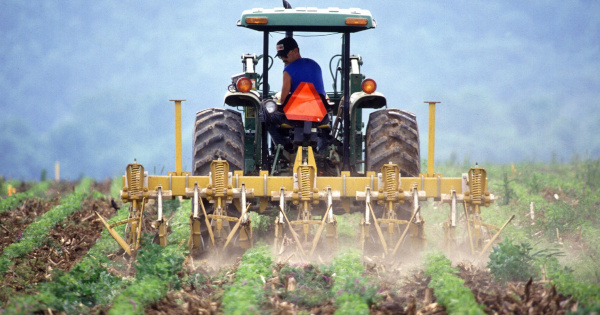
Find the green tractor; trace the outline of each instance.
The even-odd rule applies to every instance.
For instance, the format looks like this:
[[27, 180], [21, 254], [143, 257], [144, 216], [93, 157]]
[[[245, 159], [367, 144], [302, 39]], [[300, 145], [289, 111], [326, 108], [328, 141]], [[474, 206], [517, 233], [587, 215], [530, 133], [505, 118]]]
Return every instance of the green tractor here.
[[[346, 9], [277, 8], [273, 9], [256, 9], [244, 11], [237, 26], [263, 32], [262, 55], [242, 54], [243, 73], [233, 76], [224, 103], [236, 109], [211, 108], [197, 113], [194, 132], [193, 175], [207, 175], [212, 161], [219, 158], [229, 161], [230, 170], [243, 170], [245, 174], [257, 174], [261, 170], [268, 170], [271, 175], [283, 174], [290, 175], [298, 146], [311, 145], [315, 153], [315, 159], [320, 172], [327, 176], [340, 176], [341, 171], [350, 171], [352, 175], [363, 175], [365, 171], [379, 171], [382, 165], [392, 162], [399, 165], [403, 176], [418, 176], [420, 169], [418, 129], [415, 114], [396, 109], [381, 109], [387, 106], [386, 98], [380, 93], [375, 91], [376, 83], [361, 72], [362, 58], [358, 55], [350, 55], [350, 34], [376, 28], [376, 23], [368, 10]], [[327, 92], [328, 124], [312, 123], [310, 127], [311, 139], [329, 136], [332, 140], [327, 148], [316, 148], [316, 142], [295, 141], [292, 154], [277, 146], [269, 139], [265, 124], [259, 117], [262, 112], [277, 100], [277, 92], [269, 88], [269, 70], [273, 64], [273, 57], [269, 56], [270, 34], [275, 33], [285, 37], [301, 32], [341, 33], [341, 52], [332, 56], [329, 65], [333, 83], [333, 91]], [[281, 133], [287, 137], [298, 139], [298, 134], [306, 132], [304, 124], [297, 126], [281, 126]], [[380, 109], [370, 115], [365, 133], [363, 129], [363, 109]]]

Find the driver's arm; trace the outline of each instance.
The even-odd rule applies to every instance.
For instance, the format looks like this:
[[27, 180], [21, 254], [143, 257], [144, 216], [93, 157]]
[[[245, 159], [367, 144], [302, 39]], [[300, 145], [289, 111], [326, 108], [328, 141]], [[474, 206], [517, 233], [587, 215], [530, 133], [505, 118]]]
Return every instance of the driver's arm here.
[[279, 103], [284, 104], [288, 97], [291, 89], [291, 77], [285, 70], [283, 73], [283, 82], [281, 90], [281, 99]]

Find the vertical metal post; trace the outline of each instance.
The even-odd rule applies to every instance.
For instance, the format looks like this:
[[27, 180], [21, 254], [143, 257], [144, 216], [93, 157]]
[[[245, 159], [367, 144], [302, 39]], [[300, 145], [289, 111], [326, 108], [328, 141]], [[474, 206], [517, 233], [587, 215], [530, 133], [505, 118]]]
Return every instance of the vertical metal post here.
[[55, 182], [59, 182], [60, 180], [60, 165], [59, 161], [56, 161], [55, 164]]
[[175, 170], [176, 175], [182, 175], [182, 142], [181, 119], [181, 102], [186, 100], [169, 100], [175, 102], [175, 161], [176, 165]]
[[[263, 60], [262, 83], [263, 90], [262, 93], [262, 100], [267, 100], [269, 93], [268, 72], [269, 50], [269, 32], [264, 30], [263, 37]], [[268, 154], [268, 133], [266, 128], [266, 124], [263, 122], [261, 125], [262, 134], [261, 137], [261, 160], [262, 170], [268, 170], [267, 160], [266, 158]]]
[[350, 117], [350, 33], [346, 32], [343, 36], [343, 51], [342, 55], [343, 63], [343, 87], [342, 85], [344, 102], [343, 105], [343, 117], [344, 131], [343, 154], [343, 160], [342, 171], [350, 171], [350, 138], [354, 135], [350, 135], [350, 126], [351, 122]]
[[430, 101], [426, 101], [429, 105], [429, 135], [428, 152], [428, 156], [427, 177], [434, 177], [434, 161], [435, 139], [435, 104], [440, 103], [441, 102]]

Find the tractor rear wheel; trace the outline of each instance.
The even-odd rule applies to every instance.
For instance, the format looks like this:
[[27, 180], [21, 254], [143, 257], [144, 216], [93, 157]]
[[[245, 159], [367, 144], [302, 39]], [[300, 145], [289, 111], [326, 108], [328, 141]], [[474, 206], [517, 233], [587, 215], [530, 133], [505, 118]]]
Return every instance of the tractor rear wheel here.
[[[196, 115], [193, 139], [193, 175], [204, 176], [209, 175], [212, 161], [220, 159], [228, 161], [229, 166], [229, 171], [244, 170], [244, 129], [241, 115], [239, 112], [228, 109], [218, 108], [211, 108], [198, 112]], [[202, 213], [199, 221], [193, 222], [200, 225], [201, 243], [192, 245], [199, 248], [201, 252], [206, 250], [206, 246], [210, 243], [208, 228], [205, 223], [205, 219]], [[208, 214], [214, 213], [214, 209], [206, 199], [199, 200], [204, 204]], [[230, 229], [230, 221], [225, 221], [223, 226], [225, 233], [229, 233]], [[239, 217], [240, 213], [237, 211], [227, 211], [227, 215]]]
[[419, 137], [416, 116], [412, 113], [396, 109], [385, 109], [371, 113], [369, 119], [366, 131], [366, 148], [365, 152], [366, 170], [371, 171], [380, 172], [382, 165], [390, 163], [398, 164], [402, 177], [417, 177], [420, 172], [420, 158]]
[[229, 162], [229, 171], [240, 170], [244, 170], [244, 129], [241, 115], [239, 112], [228, 109], [216, 108], [212, 108], [197, 112], [193, 137], [193, 175], [208, 175], [210, 171], [210, 165], [212, 161], [220, 158]]
[[[420, 160], [419, 137], [416, 116], [412, 113], [396, 109], [385, 109], [371, 113], [366, 131], [365, 158], [367, 171], [381, 172], [381, 167], [385, 164], [392, 163], [399, 166], [402, 177], [418, 177], [420, 172]], [[396, 204], [394, 208], [397, 219], [410, 220], [414, 204], [410, 203]], [[410, 246], [418, 246], [423, 242], [415, 232], [411, 232], [408, 238]], [[384, 205], [375, 205], [373, 209], [377, 218], [385, 217], [386, 210]], [[387, 240], [389, 248], [394, 246], [396, 240], [407, 226], [404, 226], [395, 231], [395, 236]], [[377, 235], [372, 234], [370, 239], [378, 239]]]

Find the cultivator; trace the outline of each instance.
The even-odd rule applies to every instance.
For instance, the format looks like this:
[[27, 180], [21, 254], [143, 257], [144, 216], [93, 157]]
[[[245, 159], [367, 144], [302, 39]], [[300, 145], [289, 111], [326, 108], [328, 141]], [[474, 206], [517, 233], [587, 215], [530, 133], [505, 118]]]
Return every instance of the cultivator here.
[[[164, 176], [149, 176], [142, 165], [135, 162], [127, 166], [123, 180], [122, 201], [130, 204], [130, 218], [110, 225], [100, 217], [111, 234], [129, 255], [139, 247], [144, 209], [150, 199], [157, 204], [157, 225], [159, 242], [163, 246], [167, 246], [166, 223], [162, 211], [163, 200], [178, 197], [193, 200], [190, 216], [190, 235], [188, 246], [191, 251], [212, 248], [218, 251], [226, 249], [234, 240], [238, 247], [248, 248], [253, 245], [251, 221], [248, 215], [251, 205], [248, 200], [256, 200], [255, 210], [263, 212], [269, 204], [274, 204], [280, 210], [274, 221], [274, 238], [275, 252], [282, 253], [287, 230], [297, 250], [302, 256], [312, 256], [321, 241], [327, 249], [335, 248], [338, 240], [336, 217], [333, 213], [333, 207], [342, 207], [346, 213], [358, 211], [360, 202], [364, 204], [360, 225], [356, 230], [360, 232], [359, 245], [364, 251], [366, 243], [374, 240], [383, 256], [397, 254], [399, 250], [418, 251], [425, 245], [424, 226], [420, 203], [429, 199], [450, 204], [449, 220], [445, 224], [444, 240], [449, 249], [453, 248], [457, 241], [455, 233], [459, 216], [458, 205], [463, 204], [471, 251], [476, 255], [486, 251], [509, 221], [501, 228], [482, 222], [480, 217], [481, 207], [488, 207], [495, 197], [487, 190], [486, 170], [479, 167], [472, 168], [460, 178], [446, 178], [432, 172], [434, 160], [428, 162], [430, 173], [412, 177], [402, 177], [398, 166], [394, 164], [384, 164], [378, 173], [368, 172], [363, 176], [351, 176], [350, 172], [343, 172], [337, 177], [318, 176], [319, 172], [316, 164], [312, 147], [299, 147], [291, 176], [270, 176], [266, 170], [255, 176], [244, 175], [242, 171], [229, 172], [229, 163], [224, 160], [212, 160], [210, 176], [194, 176], [179, 169]], [[398, 205], [409, 205], [411, 210], [410, 220], [398, 219]], [[128, 224], [127, 241], [115, 231], [114, 226]], [[287, 215], [293, 207], [297, 209], [297, 217], [291, 221]], [[378, 217], [374, 210], [374, 204], [383, 208]], [[490, 230], [496, 230], [495, 236], [488, 235]], [[233, 210], [240, 216], [230, 215]], [[235, 223], [231, 229], [229, 222]], [[376, 233], [371, 233], [373, 225]], [[430, 138], [430, 151], [433, 142]], [[436, 118], [430, 116], [430, 122]]]

